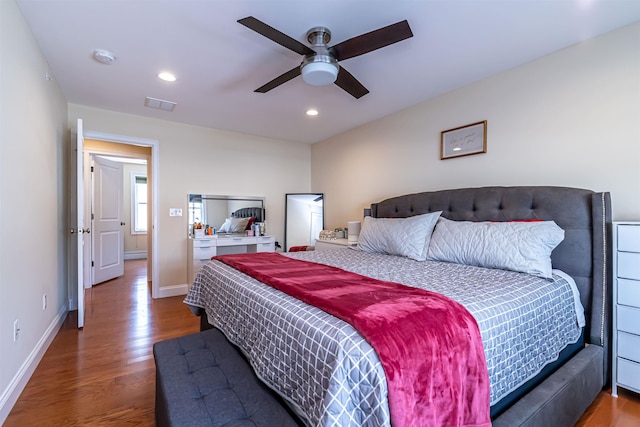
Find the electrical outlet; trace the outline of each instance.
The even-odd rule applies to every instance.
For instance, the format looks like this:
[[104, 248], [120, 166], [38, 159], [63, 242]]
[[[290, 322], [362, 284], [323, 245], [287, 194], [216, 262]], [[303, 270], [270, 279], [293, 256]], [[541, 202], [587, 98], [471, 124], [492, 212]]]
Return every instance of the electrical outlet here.
[[43, 294], [42, 299], [42, 309], [45, 310], [46, 310], [47, 306], [47, 295], [45, 294]]
[[19, 324], [19, 319], [15, 319], [13, 325], [13, 341], [16, 342], [19, 336], [20, 329]]

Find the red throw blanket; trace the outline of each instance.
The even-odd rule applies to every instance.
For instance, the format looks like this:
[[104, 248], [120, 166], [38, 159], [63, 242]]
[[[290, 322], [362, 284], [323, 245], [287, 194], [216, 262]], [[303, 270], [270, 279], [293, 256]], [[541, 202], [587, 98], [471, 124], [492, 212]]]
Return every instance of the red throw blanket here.
[[293, 259], [276, 253], [254, 253], [213, 257], [260, 281], [316, 307], [351, 324], [371, 345], [378, 354], [386, 375], [391, 419], [393, 427], [408, 426], [490, 426], [490, 394], [488, 373], [481, 337], [476, 321], [468, 311], [458, 303], [440, 294], [391, 282], [382, 281], [326, 265]]
[[293, 246], [288, 249], [288, 252], [297, 252], [306, 251], [308, 250], [308, 246], [304, 245], [299, 245], [301, 246]]

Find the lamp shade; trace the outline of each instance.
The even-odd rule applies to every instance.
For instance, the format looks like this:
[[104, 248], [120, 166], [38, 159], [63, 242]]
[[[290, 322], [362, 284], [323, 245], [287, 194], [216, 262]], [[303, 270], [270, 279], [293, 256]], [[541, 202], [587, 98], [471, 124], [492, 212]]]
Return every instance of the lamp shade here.
[[308, 84], [318, 86], [328, 85], [334, 83], [338, 74], [338, 68], [334, 63], [320, 62], [310, 62], [302, 67], [301, 73], [304, 81]]
[[360, 233], [361, 227], [361, 222], [359, 221], [349, 221], [348, 224], [347, 228], [348, 232], [348, 239], [349, 243], [355, 243], [358, 241], [358, 237]]

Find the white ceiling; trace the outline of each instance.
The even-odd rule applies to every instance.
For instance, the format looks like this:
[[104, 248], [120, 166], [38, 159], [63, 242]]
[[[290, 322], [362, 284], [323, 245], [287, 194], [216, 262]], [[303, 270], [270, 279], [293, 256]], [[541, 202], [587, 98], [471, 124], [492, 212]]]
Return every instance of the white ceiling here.
[[[640, 20], [640, 0], [326, 0], [320, 1], [276, 0], [17, 0], [68, 102], [115, 111], [305, 143], [316, 142], [481, 79], [548, 54], [584, 40]], [[326, 26], [332, 31], [331, 45], [407, 18], [415, 37], [340, 63], [371, 91], [358, 101], [335, 85], [316, 87], [305, 84], [300, 76], [265, 94], [252, 91], [300, 63], [302, 57], [236, 22], [251, 15], [306, 44], [306, 31], [315, 26]], [[178, 103], [173, 113], [144, 107], [146, 96]], [[91, 58], [95, 49], [107, 49], [116, 55], [113, 65], [103, 65]], [[178, 81], [168, 84], [155, 76], [166, 70], [176, 74]], [[321, 113], [312, 119], [304, 114], [312, 106]]]

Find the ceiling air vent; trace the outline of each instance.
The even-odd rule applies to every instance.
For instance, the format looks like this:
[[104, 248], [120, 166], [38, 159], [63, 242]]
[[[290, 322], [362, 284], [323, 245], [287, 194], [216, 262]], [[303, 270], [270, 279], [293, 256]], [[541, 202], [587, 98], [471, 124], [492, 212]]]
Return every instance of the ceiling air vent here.
[[148, 107], [162, 110], [172, 112], [177, 104], [178, 103], [165, 100], [158, 99], [150, 97], [145, 97], [145, 106]]

